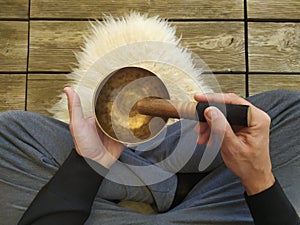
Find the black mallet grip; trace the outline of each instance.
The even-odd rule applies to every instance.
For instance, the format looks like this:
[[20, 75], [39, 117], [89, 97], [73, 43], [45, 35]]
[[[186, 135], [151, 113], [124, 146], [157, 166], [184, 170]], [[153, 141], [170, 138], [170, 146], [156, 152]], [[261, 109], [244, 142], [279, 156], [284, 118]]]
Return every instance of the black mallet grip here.
[[227, 104], [222, 103], [204, 102], [199, 102], [196, 107], [196, 111], [199, 121], [203, 122], [207, 122], [204, 116], [204, 112], [206, 108], [212, 106], [217, 108], [223, 113], [230, 125], [234, 125], [248, 127], [249, 125], [249, 106], [247, 105]]

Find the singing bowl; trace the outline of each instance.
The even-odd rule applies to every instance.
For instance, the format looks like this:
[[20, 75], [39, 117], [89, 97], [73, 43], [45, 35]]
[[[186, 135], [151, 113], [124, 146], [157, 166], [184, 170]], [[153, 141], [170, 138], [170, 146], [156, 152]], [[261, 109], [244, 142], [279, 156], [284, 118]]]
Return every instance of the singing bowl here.
[[100, 129], [109, 137], [121, 143], [134, 145], [143, 143], [157, 136], [166, 125], [169, 118], [156, 117], [140, 114], [136, 109], [136, 105], [139, 100], [149, 97], [154, 98], [170, 99], [170, 97], [167, 89], [163, 82], [152, 72], [146, 69], [138, 67], [124, 67], [111, 73], [102, 81], [98, 84], [93, 97], [93, 104], [95, 119]]

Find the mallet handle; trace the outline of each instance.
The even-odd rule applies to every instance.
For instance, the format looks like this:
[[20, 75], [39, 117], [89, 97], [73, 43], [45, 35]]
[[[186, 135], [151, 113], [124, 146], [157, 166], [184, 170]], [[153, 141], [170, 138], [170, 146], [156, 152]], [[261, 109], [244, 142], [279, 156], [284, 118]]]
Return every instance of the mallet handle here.
[[209, 102], [189, 102], [169, 100], [165, 99], [153, 98], [145, 98], [137, 102], [136, 109], [141, 114], [148, 115], [156, 117], [171, 118], [182, 118], [201, 121], [202, 122], [207, 122], [204, 116], [204, 112], [207, 107], [212, 106], [217, 107], [226, 117], [228, 121], [231, 125], [235, 125], [247, 127], [250, 121], [249, 110], [249, 105], [244, 105], [228, 104]]

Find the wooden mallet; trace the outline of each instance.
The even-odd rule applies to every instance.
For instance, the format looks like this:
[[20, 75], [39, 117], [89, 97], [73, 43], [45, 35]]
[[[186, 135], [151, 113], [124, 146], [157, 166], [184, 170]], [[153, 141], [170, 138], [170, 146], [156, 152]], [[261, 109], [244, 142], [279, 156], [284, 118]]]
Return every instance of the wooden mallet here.
[[136, 110], [141, 114], [147, 115], [155, 117], [170, 118], [183, 118], [203, 122], [207, 122], [204, 116], [204, 112], [207, 107], [212, 106], [216, 107], [224, 114], [228, 121], [230, 125], [242, 126], [246, 127], [249, 126], [250, 118], [249, 109], [250, 109], [248, 105], [226, 104], [222, 103], [208, 102], [189, 102], [170, 100], [152, 97], [148, 97], [138, 101], [136, 105]]

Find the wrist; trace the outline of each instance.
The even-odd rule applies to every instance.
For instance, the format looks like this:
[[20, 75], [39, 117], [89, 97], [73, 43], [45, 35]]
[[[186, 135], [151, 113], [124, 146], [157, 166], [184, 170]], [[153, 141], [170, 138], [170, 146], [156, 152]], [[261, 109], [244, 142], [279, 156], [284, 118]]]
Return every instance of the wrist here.
[[90, 159], [98, 163], [104, 167], [108, 169], [115, 163], [116, 159], [113, 157], [108, 153], [108, 154], [106, 153], [102, 153], [104, 154], [100, 154], [95, 157], [91, 158]]
[[275, 178], [273, 174], [271, 173], [268, 174], [254, 177], [254, 179], [248, 179], [242, 182], [243, 185], [248, 196], [252, 195], [257, 194], [268, 189], [269, 188], [274, 185], [275, 181]]
[[[76, 147], [76, 152], [83, 157], [93, 161], [99, 164], [107, 169], [109, 169], [116, 160], [111, 154], [105, 151], [98, 150], [96, 149], [93, 151], [80, 151], [78, 147]], [[87, 152], [89, 153], [87, 154], [83, 154], [82, 152], [86, 153]]]

